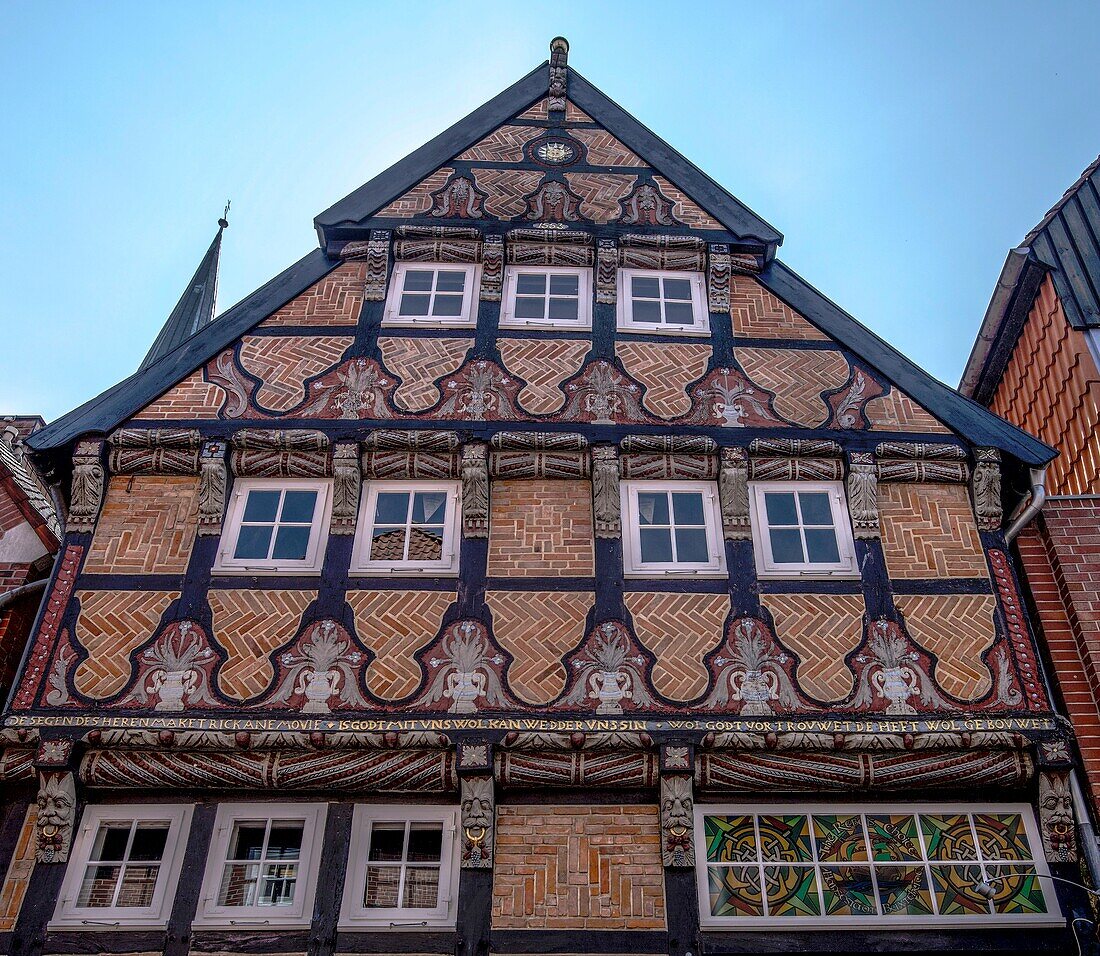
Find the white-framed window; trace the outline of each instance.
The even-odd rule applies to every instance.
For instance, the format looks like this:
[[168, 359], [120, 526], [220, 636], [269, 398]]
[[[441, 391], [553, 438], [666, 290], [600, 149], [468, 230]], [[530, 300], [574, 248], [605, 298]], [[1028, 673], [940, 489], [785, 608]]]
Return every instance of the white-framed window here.
[[505, 327], [564, 328], [587, 329], [591, 327], [591, 269], [544, 266], [509, 266], [506, 271], [500, 326]]
[[162, 928], [168, 920], [183, 857], [192, 810], [191, 805], [92, 805], [85, 809], [73, 846], [51, 927], [101, 929], [112, 924], [129, 928]]
[[725, 571], [724, 548], [716, 483], [704, 481], [624, 481], [620, 486], [624, 527], [623, 542], [625, 575], [635, 577], [649, 577], [682, 574], [721, 577]]
[[944, 804], [835, 804], [709, 805], [695, 804], [698, 891], [704, 927], [755, 930], [762, 926], [791, 928], [850, 927], [955, 927], [1013, 923], [1063, 925], [1031, 807], [1025, 804], [980, 805]]
[[325, 804], [309, 803], [298, 804], [282, 803], [247, 804], [221, 803], [218, 808], [195, 924], [208, 926], [269, 925], [307, 927], [311, 922], [317, 875], [316, 871], [327, 808]]
[[458, 812], [456, 807], [437, 806], [363, 805], [355, 806], [348, 867], [339, 926], [348, 929], [363, 926], [382, 928], [446, 927], [454, 925], [456, 916], [459, 860], [456, 845]]
[[472, 326], [476, 324], [476, 283], [478, 271], [476, 265], [410, 262], [400, 261], [394, 267], [382, 324], [404, 326]]
[[709, 313], [707, 309], [703, 273], [689, 271], [666, 271], [631, 269], [619, 269], [618, 274], [618, 327], [620, 331], [660, 333], [709, 334]]
[[750, 506], [758, 573], [763, 577], [808, 577], [829, 576], [858, 577], [858, 571], [851, 527], [842, 482], [750, 482]]
[[319, 572], [323, 561], [331, 508], [331, 482], [327, 480], [287, 479], [236, 479], [222, 534], [221, 544], [214, 570], [266, 574]]
[[460, 483], [456, 481], [386, 481], [369, 481], [364, 485], [350, 573], [371, 574], [457, 574], [459, 547], [458, 523], [459, 517]]

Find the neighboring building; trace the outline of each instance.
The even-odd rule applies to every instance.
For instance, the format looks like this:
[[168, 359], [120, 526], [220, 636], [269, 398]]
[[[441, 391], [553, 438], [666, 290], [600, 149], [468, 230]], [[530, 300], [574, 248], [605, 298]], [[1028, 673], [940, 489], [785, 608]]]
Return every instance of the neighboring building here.
[[554, 41], [550, 61], [316, 218], [320, 247], [217, 319], [183, 309], [196, 329], [133, 376], [31, 438], [42, 465], [73, 476], [65, 546], [7, 717], [3, 769], [14, 806], [0, 849], [24, 868], [0, 890], [18, 911], [1, 940], [14, 953], [395, 953], [1070, 952], [1066, 917], [1087, 912], [1077, 892], [1047, 877], [1076, 875], [1076, 840], [1068, 787], [1072, 743], [1052, 710], [1004, 539], [1002, 514], [1053, 451], [924, 374], [774, 258], [781, 235], [567, 66], [565, 41]]
[[1028, 588], [1065, 709], [1073, 723], [1093, 805], [1100, 799], [1100, 534], [1100, 208], [1100, 159], [1093, 163], [1006, 260], [960, 385], [962, 392], [1060, 450], [1043, 478], [1047, 498], [1038, 519], [1022, 532], [1017, 542]]

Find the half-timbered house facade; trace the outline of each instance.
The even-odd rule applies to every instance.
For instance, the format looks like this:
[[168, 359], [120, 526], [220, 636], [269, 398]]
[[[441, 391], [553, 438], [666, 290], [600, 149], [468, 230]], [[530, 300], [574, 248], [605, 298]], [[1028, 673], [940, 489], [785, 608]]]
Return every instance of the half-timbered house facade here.
[[779, 233], [571, 69], [559, 38], [548, 62], [316, 218], [319, 247], [236, 306], [147, 362], [137, 374], [33, 436], [30, 443], [71, 496], [63, 550], [6, 716], [2, 770], [10, 805], [0, 846], [36, 859], [1, 938], [14, 953], [617, 953], [1063, 951], [1080, 899], [1049, 877], [1074, 873], [1075, 834], [1066, 785], [1071, 749], [1051, 705], [1003, 533], [1020, 479], [1054, 452], [923, 373], [777, 260]]

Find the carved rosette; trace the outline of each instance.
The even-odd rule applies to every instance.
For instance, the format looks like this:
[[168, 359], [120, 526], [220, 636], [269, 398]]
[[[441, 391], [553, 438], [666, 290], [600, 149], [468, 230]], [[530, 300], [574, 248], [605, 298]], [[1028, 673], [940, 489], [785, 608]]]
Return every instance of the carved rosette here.
[[352, 535], [355, 531], [360, 492], [361, 480], [358, 445], [354, 443], [337, 443], [333, 450], [333, 503], [331, 519], [331, 533], [341, 535]]
[[729, 540], [751, 540], [752, 534], [749, 515], [748, 476], [749, 459], [745, 449], [736, 447], [721, 448], [719, 476], [719, 494], [724, 536]]
[[199, 472], [198, 535], [217, 535], [221, 533], [226, 499], [226, 486], [227, 480], [225, 459], [227, 447], [225, 441], [207, 441], [202, 446], [199, 462]]
[[618, 538], [621, 534], [621, 504], [619, 484], [619, 466], [617, 450], [613, 445], [599, 445], [592, 448], [592, 484], [594, 524], [596, 537], [609, 538]]
[[487, 537], [489, 530], [489, 493], [488, 446], [483, 442], [470, 442], [463, 447], [461, 463], [463, 534], [468, 537]]
[[494, 845], [495, 811], [494, 781], [491, 776], [464, 777], [460, 781], [461, 843], [461, 868], [492, 870]]
[[1078, 858], [1076, 832], [1069, 771], [1064, 769], [1041, 769], [1039, 775], [1039, 808], [1041, 833], [1044, 849], [1048, 860], [1054, 862], [1076, 862]]
[[39, 776], [40, 787], [37, 799], [36, 838], [36, 860], [40, 863], [62, 863], [67, 862], [71, 845], [76, 807], [75, 779], [71, 772], [41, 771]]
[[71, 532], [89, 532], [93, 530], [103, 501], [105, 480], [105, 471], [102, 461], [103, 441], [79, 441], [74, 452], [70, 503], [67, 530]]
[[995, 448], [978, 448], [975, 454], [976, 461], [971, 480], [971, 490], [978, 526], [982, 531], [996, 531], [1000, 529], [1003, 518], [1001, 487], [1001, 453]]
[[872, 454], [853, 452], [850, 456], [847, 486], [848, 502], [854, 535], [858, 539], [877, 539], [880, 534], [879, 515], [877, 503], [877, 468]]
[[693, 794], [693, 783], [691, 775], [661, 775], [660, 802], [663, 865], [668, 868], [690, 868], [695, 866]]

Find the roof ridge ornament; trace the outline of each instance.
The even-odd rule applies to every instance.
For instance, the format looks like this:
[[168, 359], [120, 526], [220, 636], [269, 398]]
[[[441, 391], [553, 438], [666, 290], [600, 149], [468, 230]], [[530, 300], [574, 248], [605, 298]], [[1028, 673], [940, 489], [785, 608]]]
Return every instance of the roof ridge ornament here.
[[557, 36], [550, 43], [549, 80], [549, 91], [548, 112], [564, 112], [566, 108], [569, 42], [563, 37]]

